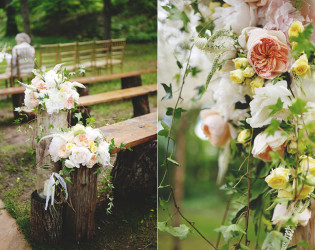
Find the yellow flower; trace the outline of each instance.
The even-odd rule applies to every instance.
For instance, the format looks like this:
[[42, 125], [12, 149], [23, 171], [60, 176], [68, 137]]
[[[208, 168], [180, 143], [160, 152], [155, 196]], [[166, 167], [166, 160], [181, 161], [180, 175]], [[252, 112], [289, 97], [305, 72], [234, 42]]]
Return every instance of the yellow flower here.
[[237, 58], [233, 60], [234, 64], [236, 69], [239, 69], [247, 67], [249, 64], [248, 60], [246, 59], [248, 58]]
[[250, 83], [252, 90], [253, 94], [255, 92], [255, 88], [263, 87], [264, 83], [264, 79], [258, 76], [254, 78]]
[[90, 147], [93, 147], [95, 145], [94, 141], [90, 141], [89, 143]]
[[303, 159], [302, 160], [300, 163], [300, 169], [304, 172], [306, 172], [308, 168], [308, 174], [309, 173], [313, 175], [315, 175], [315, 159], [311, 158], [313, 157], [308, 157], [307, 159], [307, 157]]
[[293, 21], [290, 26], [289, 30], [288, 31], [289, 37], [296, 37], [300, 34], [299, 33], [303, 32], [304, 28], [302, 23], [299, 21]]
[[61, 87], [60, 92], [65, 92], [65, 90], [66, 89], [62, 88]]
[[272, 170], [270, 174], [265, 178], [265, 180], [270, 187], [274, 189], [281, 189], [285, 188], [289, 180], [290, 171], [289, 170], [282, 167], [278, 167], [278, 168]]
[[67, 143], [66, 146], [66, 150], [69, 151], [73, 148], [74, 144], [70, 143]]
[[296, 141], [292, 140], [292, 142], [291, 140], [289, 144], [288, 142], [287, 148], [287, 152], [291, 154], [293, 154], [297, 153], [297, 145]]
[[241, 131], [238, 136], [237, 139], [238, 142], [244, 145], [246, 145], [249, 141], [251, 135], [251, 131], [249, 129], [245, 129]]
[[313, 186], [305, 185], [305, 183], [301, 191], [299, 190], [297, 191], [299, 195], [298, 198], [299, 200], [307, 198], [307, 197], [310, 193], [314, 191], [314, 187]]
[[226, 3], [225, 3], [221, 6], [225, 8], [232, 6], [230, 5]]
[[209, 5], [209, 9], [213, 14], [215, 12], [215, 8], [220, 7], [221, 7], [221, 3], [219, 2], [214, 2], [210, 1]]
[[310, 68], [307, 57], [304, 53], [299, 59], [295, 61], [295, 62], [292, 66], [292, 70], [295, 74], [300, 76], [304, 76], [309, 72]]
[[92, 146], [91, 148], [91, 152], [94, 153], [97, 151], [97, 147], [96, 146]]
[[297, 42], [293, 41], [291, 42], [292, 50], [294, 50], [298, 44]]
[[292, 185], [288, 186], [287, 188], [283, 189], [279, 189], [278, 192], [278, 196], [279, 198], [283, 198], [291, 200], [295, 199], [294, 198], [294, 194], [293, 190]]
[[247, 66], [243, 72], [243, 76], [246, 77], [250, 78], [250, 77], [254, 76], [255, 72], [251, 66]]
[[237, 83], [241, 83], [243, 82], [245, 78], [244, 79], [243, 73], [241, 69], [235, 69], [237, 70], [230, 71], [230, 77], [233, 82]]

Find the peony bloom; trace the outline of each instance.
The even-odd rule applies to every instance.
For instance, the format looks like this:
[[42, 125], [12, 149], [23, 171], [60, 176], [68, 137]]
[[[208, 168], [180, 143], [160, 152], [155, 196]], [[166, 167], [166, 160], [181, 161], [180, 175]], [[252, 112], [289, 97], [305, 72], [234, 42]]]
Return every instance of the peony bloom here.
[[250, 30], [250, 34], [248, 38], [247, 45], [248, 52], [247, 57], [250, 64], [254, 70], [260, 77], [268, 79], [272, 79], [277, 76], [281, 75], [282, 73], [286, 72], [289, 66], [289, 57], [291, 52], [289, 47], [286, 43], [285, 35], [280, 31], [269, 31], [262, 29], [259, 28]]
[[253, 156], [267, 162], [269, 162], [273, 160], [269, 154], [271, 152], [278, 152], [282, 158], [284, 153], [285, 145], [287, 138], [283, 136], [281, 131], [277, 130], [274, 134], [275, 135], [269, 135], [265, 132], [262, 132], [258, 134], [255, 138], [252, 151]]
[[242, 30], [246, 27], [251, 26], [256, 26], [257, 20], [256, 8], [249, 5], [242, 0], [226, 0], [224, 1], [231, 6], [225, 7], [219, 7], [215, 8], [215, 11], [211, 18], [214, 20], [216, 30], [225, 29], [229, 30], [231, 28], [235, 33], [240, 34]]
[[270, 0], [266, 5], [258, 9], [258, 24], [264, 27], [264, 29], [271, 30], [277, 30], [282, 31], [286, 36], [290, 25], [294, 21], [299, 21], [304, 22], [305, 20], [300, 11], [295, 8], [290, 0]]
[[[281, 217], [290, 216], [290, 211], [287, 210], [287, 204], [277, 204], [274, 210], [273, 216], [272, 219], [273, 224], [283, 223], [285, 222], [285, 218], [281, 218]], [[308, 209], [304, 209], [302, 213], [299, 213], [297, 214], [298, 224], [305, 226], [307, 225], [309, 220], [311, 216], [311, 211]], [[303, 205], [302, 203], [299, 208], [295, 210], [299, 211], [302, 209]]]
[[289, 180], [290, 171], [289, 170], [282, 167], [278, 167], [278, 168], [272, 170], [270, 174], [265, 178], [266, 183], [267, 181], [268, 186], [274, 189], [281, 189], [285, 188]]
[[84, 167], [85, 166], [87, 165], [91, 158], [91, 153], [87, 148], [83, 147], [75, 147], [72, 149], [72, 153], [69, 157], [69, 159], [78, 169], [80, 166], [81, 163]]
[[[258, 88], [255, 89], [255, 94], [252, 101], [250, 102], [251, 118], [247, 118], [247, 122], [254, 128], [258, 128], [270, 124], [271, 120], [274, 119], [281, 121], [286, 119], [290, 113], [288, 107], [291, 103], [290, 96], [291, 98], [291, 92], [287, 88], [287, 81], [280, 81], [275, 84], [269, 83], [264, 87]], [[274, 114], [270, 116], [271, 110], [269, 107], [276, 104], [279, 98], [283, 103], [283, 109]]]
[[74, 143], [80, 147], [89, 147], [89, 141], [86, 135], [87, 134], [80, 134], [74, 137]]
[[98, 129], [94, 129], [91, 127], [87, 127], [85, 128], [86, 134], [87, 136], [90, 141], [95, 141], [95, 140], [97, 137], [102, 138], [103, 138], [103, 136], [100, 130]]
[[204, 134], [208, 137], [210, 142], [215, 146], [217, 146], [221, 147], [225, 145], [229, 139], [230, 137], [230, 130], [228, 124], [221, 115], [220, 115], [216, 112], [212, 110], [202, 110], [200, 114], [202, 122], [202, 127]]

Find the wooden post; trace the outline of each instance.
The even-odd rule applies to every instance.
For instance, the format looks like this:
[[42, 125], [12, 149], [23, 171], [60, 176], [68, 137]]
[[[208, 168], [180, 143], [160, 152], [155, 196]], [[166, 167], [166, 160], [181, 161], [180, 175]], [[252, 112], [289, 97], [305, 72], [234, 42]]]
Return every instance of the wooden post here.
[[68, 187], [69, 198], [69, 202], [73, 207], [72, 209], [69, 205], [66, 207], [65, 222], [65, 233], [66, 238], [72, 241], [79, 242], [92, 239], [95, 233], [95, 229], [94, 216], [96, 208], [97, 188], [97, 176], [98, 175], [94, 174], [95, 170], [94, 168], [89, 168], [82, 166], [70, 174], [72, 184], [67, 185]]
[[308, 226], [302, 227], [304, 226], [298, 226], [294, 233], [294, 235], [291, 241], [290, 245], [297, 245], [300, 241], [304, 240], [309, 244], [313, 245], [313, 247], [312, 248], [308, 248], [300, 246], [299, 246], [295, 249], [299, 250], [303, 250], [310, 249], [310, 250], [315, 249], [315, 204], [314, 199], [312, 199], [312, 203], [310, 208], [312, 213], [311, 217], [307, 225]]
[[[150, 113], [149, 103], [148, 99], [148, 95], [142, 95], [144, 96], [140, 96], [132, 98], [133, 107], [134, 111], [134, 117], [135, 117], [149, 113]], [[139, 86], [143, 85], [142, 84], [141, 76], [140, 75], [138, 76], [129, 77], [123, 78], [121, 79], [122, 89]]]
[[[63, 204], [59, 205], [55, 204], [56, 211], [49, 204], [49, 208], [45, 211], [45, 198], [43, 190], [45, 183], [48, 179], [51, 173], [59, 171], [59, 165], [51, 161], [51, 158], [48, 151], [51, 140], [50, 138], [43, 140], [37, 144], [36, 151], [37, 182], [36, 188], [31, 197], [31, 236], [33, 240], [39, 243], [56, 243], [61, 239], [62, 233], [63, 223], [62, 219], [63, 215]], [[66, 128], [68, 123], [67, 118], [68, 113], [60, 112], [56, 114], [49, 115], [46, 111], [41, 111], [41, 113], [37, 115], [37, 136], [44, 136], [58, 131], [58, 128]]]

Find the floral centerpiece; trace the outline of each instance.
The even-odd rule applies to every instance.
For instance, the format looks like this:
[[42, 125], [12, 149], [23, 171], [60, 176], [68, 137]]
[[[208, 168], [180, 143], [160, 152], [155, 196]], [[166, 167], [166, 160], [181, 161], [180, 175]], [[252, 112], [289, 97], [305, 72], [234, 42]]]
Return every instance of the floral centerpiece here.
[[48, 114], [58, 113], [61, 110], [69, 110], [74, 109], [79, 99], [79, 95], [75, 87], [84, 88], [86, 87], [82, 84], [77, 82], [70, 82], [67, 76], [64, 71], [61, 71], [62, 63], [53, 67], [55, 68], [44, 73], [40, 73], [35, 70], [33, 70], [35, 77], [30, 84], [19, 83], [26, 87], [25, 94], [25, 100], [24, 98], [25, 106], [30, 110], [36, 110], [34, 111], [46, 110]]
[[[230, 225], [222, 225], [218, 230], [228, 244], [234, 237], [236, 249], [247, 249], [249, 242], [247, 232], [251, 214], [255, 225], [257, 238], [262, 227], [268, 232], [262, 249], [286, 249], [298, 225], [306, 226], [313, 212], [309, 208], [314, 197], [315, 175], [314, 167], [315, 101], [315, 80], [314, 76], [315, 54], [313, 24], [315, 1], [259, 0], [225, 0], [223, 5], [219, 2], [210, 2], [209, 10], [204, 12], [204, 6], [194, 1], [190, 2], [192, 12], [188, 11], [188, 2], [181, 11], [174, 4], [162, 7], [168, 12], [170, 19], [182, 20], [185, 26], [191, 19], [187, 16], [199, 16], [199, 21], [193, 46], [198, 48], [209, 57], [209, 73], [204, 85], [196, 87], [197, 93], [193, 100], [199, 100], [206, 91], [212, 91], [214, 103], [210, 109], [201, 110], [202, 129], [212, 145], [220, 147], [218, 183], [222, 184], [226, 177], [224, 188], [237, 201]], [[185, 82], [185, 77], [193, 70], [188, 57], [186, 69], [181, 61], [176, 63], [185, 70], [181, 90]], [[185, 111], [177, 106], [182, 97], [180, 92], [175, 108], [167, 108], [172, 110], [173, 120], [181, 116], [175, 115]], [[164, 99], [172, 98], [172, 86], [162, 85], [167, 93]], [[241, 158], [241, 166], [228, 165], [237, 158]], [[164, 164], [168, 165], [169, 161], [167, 157]], [[177, 16], [173, 13], [181, 13], [181, 17]], [[168, 140], [172, 137], [169, 131]], [[256, 247], [260, 246], [257, 240]]]

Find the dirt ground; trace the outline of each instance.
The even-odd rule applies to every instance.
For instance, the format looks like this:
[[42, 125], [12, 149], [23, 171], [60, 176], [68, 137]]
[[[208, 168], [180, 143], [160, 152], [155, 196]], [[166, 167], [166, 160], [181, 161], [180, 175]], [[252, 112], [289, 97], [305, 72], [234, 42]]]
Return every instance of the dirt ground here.
[[[24, 123], [20, 125], [14, 124], [11, 100], [2, 100], [0, 106], [0, 198], [3, 199], [11, 215], [15, 218], [26, 238], [34, 249], [143, 249], [156, 249], [157, 243], [156, 220], [157, 222], [156, 207], [156, 196], [138, 198], [122, 199], [118, 198], [114, 200], [114, 208], [111, 215], [106, 215], [105, 211], [107, 206], [105, 195], [99, 192], [99, 197], [96, 214], [96, 235], [94, 240], [89, 243], [83, 243], [75, 245], [64, 242], [60, 245], [56, 246], [40, 246], [31, 241], [29, 234], [29, 226], [30, 196], [34, 189], [36, 181], [35, 156], [31, 142], [35, 132], [32, 129], [34, 122]], [[106, 116], [106, 124], [114, 123], [132, 115], [132, 104], [129, 107], [119, 112], [114, 112]], [[98, 112], [92, 108], [92, 116], [99, 121]], [[151, 105], [151, 112], [156, 111], [156, 107]], [[99, 188], [101, 191], [101, 182], [99, 182]], [[114, 155], [112, 162], [116, 159]]]

